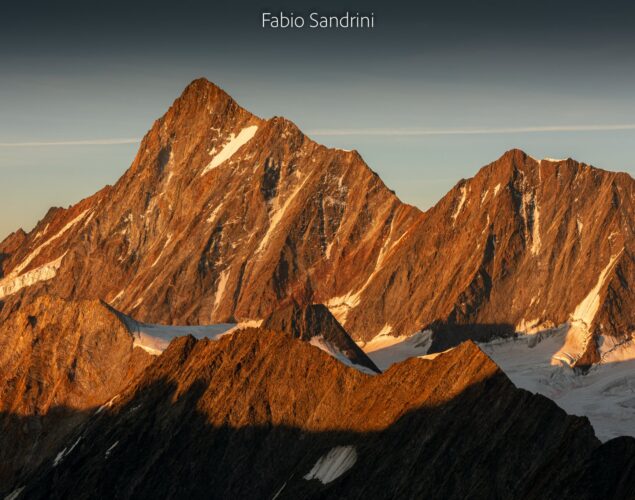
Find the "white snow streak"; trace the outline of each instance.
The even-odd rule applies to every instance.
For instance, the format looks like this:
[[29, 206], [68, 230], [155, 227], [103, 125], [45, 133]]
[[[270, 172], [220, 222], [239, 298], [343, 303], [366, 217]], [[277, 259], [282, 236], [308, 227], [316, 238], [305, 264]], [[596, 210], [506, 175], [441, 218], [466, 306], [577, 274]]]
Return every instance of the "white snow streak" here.
[[169, 233], [165, 242], [159, 254], [150, 267], [154, 267], [160, 260], [163, 255], [164, 252], [170, 242], [172, 238], [172, 233]]
[[307, 480], [317, 479], [324, 484], [328, 484], [336, 479], [353, 467], [357, 460], [357, 453], [355, 447], [351, 446], [337, 446], [332, 449], [325, 455], [319, 459], [308, 474], [303, 477]]
[[563, 346], [553, 355], [552, 364], [564, 364], [572, 366], [580, 357], [586, 349], [588, 343], [592, 338], [591, 326], [599, 308], [601, 300], [600, 293], [604, 286], [609, 273], [617, 259], [621, 255], [621, 251], [612, 257], [607, 265], [600, 274], [595, 286], [580, 303], [571, 315], [569, 326], [566, 333], [566, 338]]
[[9, 274], [5, 279], [0, 280], [0, 298], [13, 294], [21, 289], [32, 285], [38, 282], [48, 280], [54, 277], [61, 264], [62, 259], [66, 254], [66, 252], [57, 259], [29, 271], [19, 276], [13, 277], [13, 273]]
[[96, 410], [95, 415], [99, 414], [103, 411], [108, 408], [111, 408], [114, 403], [119, 397], [118, 393], [117, 395], [113, 396], [109, 401], [105, 403]]
[[489, 189], [486, 189], [484, 193], [482, 194], [481, 199], [481, 204], [483, 204], [486, 200], [489, 193]]
[[54, 460], [53, 467], [57, 467], [63, 460], [64, 458], [70, 454], [79, 443], [81, 440], [81, 435], [68, 450], [68, 452], [66, 447], [61, 451], [57, 454]]
[[215, 222], [217, 217], [220, 212], [221, 208], [222, 210], [223, 203], [219, 203], [214, 209], [207, 219], [206, 218], [206, 222], [211, 223]]
[[73, 226], [82, 220], [87, 214], [88, 210], [86, 210], [68, 223], [56, 234], [37, 247], [17, 266], [13, 269], [10, 275], [17, 275], [30, 264], [31, 261], [40, 254], [41, 250], [48, 245], [59, 238]]
[[466, 200], [467, 193], [466, 186], [464, 185], [460, 187], [461, 194], [461, 198], [457, 207], [455, 211], [452, 216], [453, 221], [455, 221], [459, 214]]
[[25, 486], [22, 486], [17, 488], [10, 493], [4, 497], [4, 500], [17, 500], [17, 499], [25, 488]]
[[105, 459], [108, 459], [111, 453], [117, 446], [119, 442], [120, 441], [115, 441], [108, 449], [105, 453]]
[[540, 213], [537, 199], [534, 199], [533, 217], [532, 238], [532, 242], [531, 251], [533, 255], [537, 255], [540, 251], [541, 247], [540, 224]]
[[216, 311], [220, 305], [223, 297], [228, 280], [229, 276], [229, 269], [224, 269], [220, 274], [214, 300], [214, 307], [213, 311]]
[[590, 326], [599, 308], [600, 302], [600, 292], [604, 285], [607, 277], [615, 262], [622, 252], [620, 251], [619, 253], [612, 257], [607, 265], [599, 275], [596, 285], [576, 308], [572, 315], [572, 321], [582, 321], [588, 326]]
[[[280, 208], [277, 208], [273, 211], [267, 231], [261, 241], [255, 253], [260, 253], [268, 244], [272, 235], [281, 221], [292, 202], [302, 189], [310, 177], [307, 175], [300, 185], [291, 193]], [[277, 197], [275, 201], [277, 202]]]
[[202, 175], [215, 168], [230, 158], [245, 144], [252, 139], [258, 128], [257, 124], [244, 128], [236, 135], [230, 133], [229, 140], [213, 158], [209, 164], [204, 169], [201, 174]]

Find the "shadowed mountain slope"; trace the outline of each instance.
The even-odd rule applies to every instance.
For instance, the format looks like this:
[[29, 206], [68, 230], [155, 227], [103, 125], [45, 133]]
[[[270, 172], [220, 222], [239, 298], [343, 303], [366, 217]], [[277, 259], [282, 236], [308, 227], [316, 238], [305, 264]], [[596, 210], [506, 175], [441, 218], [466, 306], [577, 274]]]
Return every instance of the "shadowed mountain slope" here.
[[[561, 479], [581, 473], [589, 462], [604, 456], [607, 468], [622, 482], [594, 485], [596, 493], [632, 491], [633, 477], [623, 474], [634, 466], [632, 453], [615, 453], [613, 447], [632, 447], [631, 439], [600, 445], [586, 419], [568, 416], [548, 399], [515, 388], [504, 374], [473, 344], [468, 342], [431, 360], [412, 359], [371, 377], [345, 366], [306, 343], [263, 329], [243, 331], [215, 342], [190, 338], [177, 339], [145, 372], [144, 376], [120, 395], [111, 407], [94, 416], [69, 439], [67, 450], [56, 463], [45, 464], [25, 483], [24, 498], [89, 498], [97, 496], [124, 498], [288, 498], [395, 498], [563, 498]], [[584, 490], [579, 498], [591, 498]]]

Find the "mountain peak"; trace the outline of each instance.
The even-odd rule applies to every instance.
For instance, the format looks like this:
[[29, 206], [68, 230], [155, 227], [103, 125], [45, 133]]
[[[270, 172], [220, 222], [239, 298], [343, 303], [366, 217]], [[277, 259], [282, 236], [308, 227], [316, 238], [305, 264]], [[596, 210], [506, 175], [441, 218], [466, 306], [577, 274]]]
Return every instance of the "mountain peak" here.
[[229, 94], [216, 84], [203, 77], [201, 77], [194, 80], [185, 87], [179, 99], [190, 99], [200, 97], [213, 97], [233, 100]]
[[[162, 124], [169, 123], [174, 120], [179, 128], [186, 128], [187, 130], [200, 129], [202, 122], [213, 120], [214, 116], [219, 117], [239, 115], [250, 119], [253, 115], [239, 105], [230, 95], [217, 85], [204, 78], [199, 78], [192, 81], [182, 92], [162, 119]], [[188, 121], [180, 122], [179, 118]]]
[[355, 343], [327, 307], [321, 304], [314, 304], [303, 306], [294, 301], [287, 306], [273, 312], [263, 323], [263, 327], [272, 330], [282, 332], [292, 337], [307, 341], [337, 357], [344, 356], [353, 364], [365, 367], [375, 373], [381, 373], [375, 364]]

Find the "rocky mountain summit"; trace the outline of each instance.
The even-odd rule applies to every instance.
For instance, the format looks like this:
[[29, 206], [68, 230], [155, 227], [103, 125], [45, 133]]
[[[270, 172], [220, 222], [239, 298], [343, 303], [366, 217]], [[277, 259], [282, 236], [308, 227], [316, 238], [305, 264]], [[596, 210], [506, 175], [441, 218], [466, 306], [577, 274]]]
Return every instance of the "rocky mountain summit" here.
[[125, 326], [104, 304], [97, 301], [67, 301], [54, 297], [41, 295], [27, 303], [9, 302], [0, 312], [0, 430], [0, 485], [10, 484], [13, 477], [27, 473], [58, 451], [60, 443], [64, 442], [72, 431], [86, 419], [85, 414], [107, 401], [134, 381], [151, 361], [151, 357], [142, 350], [133, 348], [133, 340]]
[[295, 302], [274, 312], [262, 323], [262, 327], [271, 330], [285, 333], [295, 338], [307, 341], [327, 352], [346, 363], [350, 363], [358, 367], [364, 367], [374, 373], [380, 373], [379, 369], [375, 364], [354, 341], [325, 306], [320, 304], [301, 306]]

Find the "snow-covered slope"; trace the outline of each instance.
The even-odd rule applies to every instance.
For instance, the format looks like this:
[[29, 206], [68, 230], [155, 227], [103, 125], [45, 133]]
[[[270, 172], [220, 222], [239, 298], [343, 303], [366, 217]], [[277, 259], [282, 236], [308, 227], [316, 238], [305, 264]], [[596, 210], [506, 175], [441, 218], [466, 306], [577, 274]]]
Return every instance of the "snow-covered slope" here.
[[[605, 441], [618, 436], [626, 435], [635, 436], [635, 341], [627, 342], [606, 351], [601, 363], [594, 365], [586, 372], [571, 369], [566, 363], [557, 363], [555, 355], [563, 349], [571, 326], [566, 324], [559, 327], [530, 335], [521, 334], [513, 337], [478, 344], [481, 349], [502, 368], [516, 386], [549, 397], [568, 413], [588, 417], [592, 424], [599, 439]], [[396, 338], [387, 336], [378, 337], [361, 347], [382, 371], [393, 364], [412, 357], [431, 357], [437, 354], [427, 354], [431, 342], [429, 330], [407, 337]]]
[[[589, 418], [599, 438], [604, 441], [623, 435], [635, 435], [635, 359], [625, 356], [626, 360], [611, 362], [609, 358], [598, 364], [593, 365], [586, 374], [579, 370], [572, 370], [567, 366], [552, 363], [554, 355], [561, 350], [566, 341], [569, 325], [565, 325], [530, 336], [523, 335], [515, 338], [494, 341], [479, 345], [505, 372], [517, 386], [549, 397], [570, 414], [583, 415]], [[635, 349], [631, 345], [632, 353], [635, 354]], [[623, 350], [627, 351], [628, 347], [624, 346]]]
[[311, 345], [316, 347], [327, 353], [342, 363], [369, 375], [375, 375], [378, 373], [363, 365], [354, 362], [346, 356], [346, 355], [338, 346], [321, 336], [314, 336], [308, 341]]
[[141, 348], [153, 355], [160, 355], [174, 338], [191, 335], [197, 339], [215, 339], [232, 332], [236, 329], [237, 324], [233, 323], [226, 323], [198, 326], [177, 326], [157, 324], [147, 324], [136, 321], [130, 318], [125, 319], [126, 324], [134, 336], [134, 346]]

